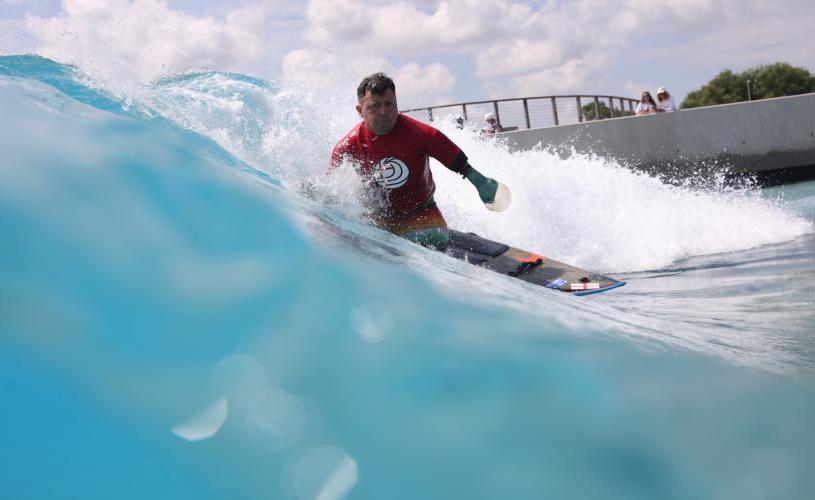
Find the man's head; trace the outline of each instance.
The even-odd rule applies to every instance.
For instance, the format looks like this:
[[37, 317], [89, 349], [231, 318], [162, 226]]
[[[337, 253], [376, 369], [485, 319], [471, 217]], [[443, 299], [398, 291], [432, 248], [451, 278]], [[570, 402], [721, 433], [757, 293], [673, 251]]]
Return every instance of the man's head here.
[[358, 103], [356, 108], [368, 129], [376, 135], [385, 135], [391, 131], [395, 125], [398, 115], [398, 109], [393, 80], [383, 73], [379, 72], [363, 78], [357, 89]]

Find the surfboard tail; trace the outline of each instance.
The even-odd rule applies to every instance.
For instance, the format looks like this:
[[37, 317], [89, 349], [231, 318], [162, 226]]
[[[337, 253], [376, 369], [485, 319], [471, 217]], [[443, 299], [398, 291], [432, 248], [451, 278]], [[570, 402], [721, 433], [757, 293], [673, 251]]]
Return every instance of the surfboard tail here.
[[508, 245], [483, 238], [473, 233], [466, 233], [449, 230], [449, 245], [446, 252], [451, 256], [536, 285], [582, 296], [608, 291], [625, 285], [625, 282], [589, 271], [534, 253], [512, 247]]

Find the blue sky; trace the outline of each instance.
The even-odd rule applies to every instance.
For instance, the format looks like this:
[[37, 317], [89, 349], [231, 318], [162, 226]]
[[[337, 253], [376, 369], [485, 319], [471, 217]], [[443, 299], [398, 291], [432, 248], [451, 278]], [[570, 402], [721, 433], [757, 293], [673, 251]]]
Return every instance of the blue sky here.
[[357, 0], [217, 0], [208, 2], [188, 0], [0, 0], [0, 54], [35, 53], [79, 66], [97, 78], [145, 82], [168, 73], [210, 69], [241, 72], [280, 82], [307, 82], [316, 88], [352, 86], [363, 75], [382, 68], [396, 78], [402, 107], [494, 98], [581, 93], [596, 93], [637, 97], [640, 91], [666, 85], [678, 101], [726, 68], [739, 71], [753, 66], [782, 61], [815, 71], [811, 28], [815, 20], [815, 2], [800, 0], [664, 0], [655, 3], [644, 0], [599, 1], [595, 0], [528, 2], [513, 0], [464, 0], [393, 2]]

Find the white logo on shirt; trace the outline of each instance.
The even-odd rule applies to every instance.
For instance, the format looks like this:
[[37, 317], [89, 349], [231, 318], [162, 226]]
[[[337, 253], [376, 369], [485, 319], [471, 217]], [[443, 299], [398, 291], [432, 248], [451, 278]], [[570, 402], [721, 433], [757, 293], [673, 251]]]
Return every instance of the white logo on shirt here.
[[373, 177], [376, 183], [382, 187], [388, 189], [395, 189], [401, 187], [406, 183], [409, 176], [409, 171], [404, 162], [394, 157], [385, 157], [376, 164]]

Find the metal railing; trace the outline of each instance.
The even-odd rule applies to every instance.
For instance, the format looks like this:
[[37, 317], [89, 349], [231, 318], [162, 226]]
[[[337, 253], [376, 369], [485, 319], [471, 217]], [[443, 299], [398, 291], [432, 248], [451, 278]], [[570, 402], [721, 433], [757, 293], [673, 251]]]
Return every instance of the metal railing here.
[[421, 120], [452, 119], [458, 115], [471, 122], [482, 122], [486, 113], [493, 112], [504, 129], [534, 128], [583, 122], [587, 121], [633, 115], [639, 100], [625, 97], [600, 95], [559, 95], [476, 101], [402, 110], [402, 112]]

